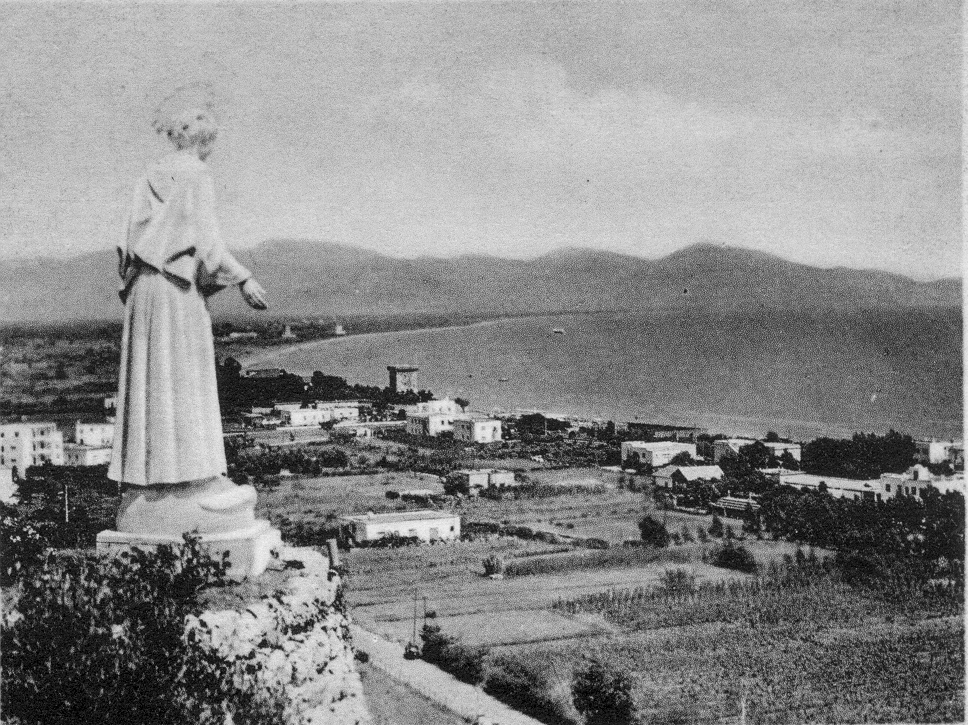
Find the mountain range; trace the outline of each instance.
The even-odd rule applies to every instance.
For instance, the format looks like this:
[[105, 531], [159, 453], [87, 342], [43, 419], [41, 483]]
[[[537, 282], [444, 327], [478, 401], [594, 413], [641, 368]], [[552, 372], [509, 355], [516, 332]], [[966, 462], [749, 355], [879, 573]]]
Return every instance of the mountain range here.
[[[271, 240], [236, 254], [241, 262], [252, 269], [268, 291], [272, 314], [292, 317], [425, 312], [454, 313], [510, 313], [621, 310], [637, 311], [760, 312], [773, 310], [850, 311], [961, 306], [961, 278], [922, 282], [882, 271], [811, 267], [765, 253], [708, 243], [695, 244], [658, 260], [585, 248], [568, 248], [527, 260], [482, 256], [396, 258], [361, 248], [325, 242], [298, 240]], [[48, 258], [0, 262], [0, 322], [109, 319], [119, 317], [115, 253], [109, 250], [62, 260]], [[239, 314], [244, 308], [236, 295], [223, 293], [213, 301], [213, 314]]]

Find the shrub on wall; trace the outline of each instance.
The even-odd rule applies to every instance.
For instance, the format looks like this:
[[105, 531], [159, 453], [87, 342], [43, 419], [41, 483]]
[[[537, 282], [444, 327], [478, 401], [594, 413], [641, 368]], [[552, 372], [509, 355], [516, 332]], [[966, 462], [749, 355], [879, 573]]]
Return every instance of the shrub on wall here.
[[5, 616], [0, 642], [4, 657], [3, 713], [21, 724], [54, 725], [93, 722], [127, 724], [224, 723], [230, 711], [236, 724], [279, 722], [283, 706], [274, 693], [260, 693], [254, 684], [253, 673], [236, 672], [233, 667], [197, 646], [185, 632], [185, 616], [199, 613], [202, 589], [224, 582], [225, 563], [202, 553], [197, 541], [187, 540], [182, 548], [161, 547], [154, 553], [136, 551], [110, 559], [91, 555], [50, 557], [30, 575], [22, 577], [15, 608]]

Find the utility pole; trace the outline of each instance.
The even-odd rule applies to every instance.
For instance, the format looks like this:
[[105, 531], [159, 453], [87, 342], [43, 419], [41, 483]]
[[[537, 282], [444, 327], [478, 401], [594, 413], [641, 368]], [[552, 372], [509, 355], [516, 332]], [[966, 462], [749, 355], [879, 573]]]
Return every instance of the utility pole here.
[[413, 635], [412, 640], [415, 644], [417, 640], [417, 609], [418, 595], [415, 589], [414, 594], [413, 625]]

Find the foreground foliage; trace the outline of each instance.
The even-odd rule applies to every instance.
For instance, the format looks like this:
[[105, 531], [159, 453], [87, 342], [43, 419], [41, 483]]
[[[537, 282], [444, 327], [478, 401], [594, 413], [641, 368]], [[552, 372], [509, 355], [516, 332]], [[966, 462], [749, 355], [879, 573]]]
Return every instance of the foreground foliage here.
[[147, 723], [225, 723], [226, 713], [233, 712], [234, 722], [271, 723], [281, 718], [281, 700], [271, 693], [260, 693], [252, 673], [241, 672], [198, 647], [185, 634], [185, 617], [201, 612], [200, 595], [205, 588], [224, 583], [225, 564], [200, 551], [196, 541], [188, 540], [182, 548], [161, 547], [155, 554], [136, 551], [110, 560], [90, 554], [52, 556], [19, 579], [15, 609], [6, 616], [1, 636], [4, 661], [3, 713], [14, 722], [44, 724], [103, 722], [136, 725]]

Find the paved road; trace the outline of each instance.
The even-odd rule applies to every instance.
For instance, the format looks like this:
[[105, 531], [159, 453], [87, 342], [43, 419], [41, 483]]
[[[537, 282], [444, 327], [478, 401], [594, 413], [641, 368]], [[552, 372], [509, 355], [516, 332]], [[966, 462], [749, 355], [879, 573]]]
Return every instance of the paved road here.
[[403, 654], [404, 650], [402, 645], [387, 640], [353, 624], [351, 628], [355, 647], [369, 655], [371, 665], [413, 688], [422, 694], [463, 718], [474, 719], [480, 716], [500, 725], [544, 725], [538, 721], [511, 708], [485, 693], [481, 689], [461, 682], [449, 674], [432, 665], [421, 660], [405, 660]]

